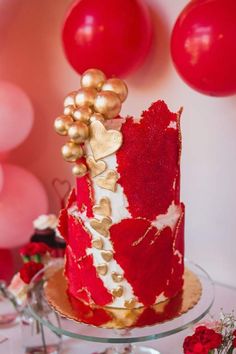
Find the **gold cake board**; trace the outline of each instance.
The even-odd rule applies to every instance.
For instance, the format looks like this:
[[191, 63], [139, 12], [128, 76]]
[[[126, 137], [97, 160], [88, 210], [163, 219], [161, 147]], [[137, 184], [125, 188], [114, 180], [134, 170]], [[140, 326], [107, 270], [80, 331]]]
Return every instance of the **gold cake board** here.
[[123, 309], [104, 307], [93, 307], [86, 305], [79, 301], [68, 296], [67, 289], [67, 281], [64, 275], [64, 269], [62, 268], [53, 274], [47, 281], [44, 286], [45, 296], [49, 304], [57, 313], [66, 318], [81, 323], [88, 324], [93, 326], [111, 329], [118, 329], [150, 326], [170, 320], [171, 320], [185, 313], [196, 305], [201, 297], [202, 291], [201, 282], [195, 274], [189, 270], [185, 268], [183, 289], [178, 295], [171, 299], [157, 304], [150, 307], [145, 307], [134, 309]]

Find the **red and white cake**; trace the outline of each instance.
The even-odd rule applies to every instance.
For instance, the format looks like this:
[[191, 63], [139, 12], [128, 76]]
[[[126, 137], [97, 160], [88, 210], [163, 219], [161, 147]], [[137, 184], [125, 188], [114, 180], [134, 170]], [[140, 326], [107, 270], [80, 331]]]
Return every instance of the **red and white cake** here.
[[135, 308], [152, 305], [175, 296], [183, 288], [184, 258], [184, 206], [180, 201], [180, 164], [181, 146], [180, 113], [171, 113], [164, 101], [157, 101], [137, 120], [130, 117], [124, 119], [118, 118], [107, 120], [104, 125], [99, 119], [90, 122], [90, 136], [83, 144], [84, 155], [83, 160], [89, 171], [77, 180], [77, 188], [72, 191], [66, 208], [61, 211], [59, 222], [59, 229], [67, 244], [66, 253], [65, 275], [68, 282], [68, 293], [73, 297], [87, 304], [120, 308]]

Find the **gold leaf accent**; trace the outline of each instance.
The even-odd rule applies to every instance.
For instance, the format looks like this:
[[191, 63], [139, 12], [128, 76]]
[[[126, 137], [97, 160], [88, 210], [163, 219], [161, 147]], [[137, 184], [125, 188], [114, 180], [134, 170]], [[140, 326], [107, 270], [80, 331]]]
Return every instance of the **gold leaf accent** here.
[[111, 274], [113, 281], [118, 283], [122, 281], [124, 278], [124, 276], [123, 275], [116, 272], [112, 272], [112, 276]]
[[96, 239], [92, 241], [92, 246], [97, 249], [101, 249], [99, 250], [103, 249], [103, 240], [100, 238]]
[[105, 216], [111, 216], [111, 206], [110, 199], [106, 197], [104, 197], [100, 199], [99, 204], [93, 206], [93, 210], [94, 214]]
[[112, 223], [112, 221], [109, 217], [105, 217], [101, 220], [99, 220], [95, 218], [90, 220], [90, 226], [99, 233], [104, 236], [107, 237], [109, 236], [109, 229]]
[[124, 304], [126, 308], [131, 309], [133, 309], [135, 306], [136, 302], [135, 298], [130, 298], [132, 299], [126, 300]]
[[102, 251], [101, 254], [102, 258], [107, 262], [111, 261], [113, 257], [113, 252], [111, 251]]
[[99, 121], [95, 121], [91, 123], [90, 128], [90, 145], [95, 159], [98, 160], [102, 158], [110, 155], [115, 152], [121, 147], [123, 138], [121, 133], [119, 131], [113, 130], [106, 130], [106, 129], [103, 124]]
[[108, 170], [105, 175], [98, 178], [96, 180], [97, 185], [105, 189], [111, 190], [111, 191], [115, 192], [117, 187], [116, 183], [119, 177], [118, 173], [116, 171], [112, 170]]
[[89, 168], [91, 177], [94, 177], [104, 172], [105, 171], [107, 166], [105, 162], [101, 160], [102, 161], [96, 161], [91, 155], [87, 157], [86, 161]]
[[123, 287], [122, 286], [118, 286], [118, 287], [112, 290], [112, 295], [115, 297], [121, 297], [123, 294]]
[[106, 275], [108, 271], [108, 266], [105, 264], [101, 264], [97, 266], [96, 269], [97, 273], [100, 275]]

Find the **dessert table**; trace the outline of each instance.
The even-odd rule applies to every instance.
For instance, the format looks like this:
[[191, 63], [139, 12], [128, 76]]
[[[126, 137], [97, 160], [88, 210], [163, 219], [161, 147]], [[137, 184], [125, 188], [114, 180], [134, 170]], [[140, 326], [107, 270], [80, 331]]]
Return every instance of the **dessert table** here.
[[[12, 326], [0, 327], [0, 354], [25, 354], [22, 345], [21, 330], [19, 324], [15, 322]], [[226, 312], [231, 312], [232, 310], [236, 310], [236, 288], [233, 288], [219, 284], [215, 284], [215, 302], [209, 314], [212, 315], [217, 319], [222, 308]], [[150, 347], [157, 348], [161, 351], [162, 354], [182, 354], [182, 344], [185, 337], [191, 333], [191, 330], [187, 329], [186, 330], [165, 338], [158, 339], [158, 346], [156, 341], [147, 343]], [[89, 343], [90, 353], [87, 352], [88, 348], [88, 342], [64, 338], [62, 354], [73, 354], [78, 353], [78, 348], [80, 354], [88, 354], [101, 351], [105, 347], [104, 344], [96, 343]], [[9, 305], [4, 301], [0, 301], [0, 313], [6, 312], [6, 307]], [[209, 315], [207, 315], [203, 321], [209, 319]], [[10, 306], [9, 311], [12, 310]]]

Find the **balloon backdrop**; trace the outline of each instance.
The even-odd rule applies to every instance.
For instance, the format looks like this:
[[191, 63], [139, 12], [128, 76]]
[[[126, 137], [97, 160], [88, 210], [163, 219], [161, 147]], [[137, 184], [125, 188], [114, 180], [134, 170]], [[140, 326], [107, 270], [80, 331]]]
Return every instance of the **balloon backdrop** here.
[[46, 193], [41, 183], [34, 175], [22, 168], [14, 165], [5, 164], [3, 165], [4, 179], [4, 185], [1, 193], [0, 210], [0, 248], [12, 248], [21, 245], [29, 240], [29, 238], [33, 230], [32, 225], [32, 221], [41, 214], [47, 213], [48, 202]]
[[236, 0], [202, 0], [200, 1], [192, 1], [186, 6], [178, 18], [175, 24], [172, 35], [171, 44], [171, 51], [173, 60], [176, 68], [183, 80], [193, 88], [202, 93], [215, 96], [226, 96], [236, 93], [236, 42], [235, 38], [236, 30]]
[[62, 36], [65, 52], [69, 62], [78, 73], [83, 73], [86, 69], [95, 67], [104, 71], [106, 75], [110, 76], [114, 75], [123, 76], [136, 69], [142, 63], [148, 52], [150, 47], [152, 35], [152, 26], [148, 8], [142, 0], [134, 0], [130, 1], [124, 0], [115, 1], [107, 0], [79, 0], [72, 6], [67, 15], [64, 23]]
[[1, 281], [2, 279], [8, 282], [12, 277], [14, 273], [14, 264], [12, 254], [10, 250], [4, 249], [0, 249], [0, 277]]
[[0, 166], [0, 193], [1, 193], [3, 186], [4, 177], [3, 176], [3, 169], [1, 165]]
[[24, 140], [28, 135], [31, 129], [33, 122], [33, 110], [31, 102], [25, 92], [20, 88], [13, 84], [9, 82], [4, 81], [0, 81], [0, 146], [0, 151], [6, 151], [10, 150], [14, 148], [24, 141]]

